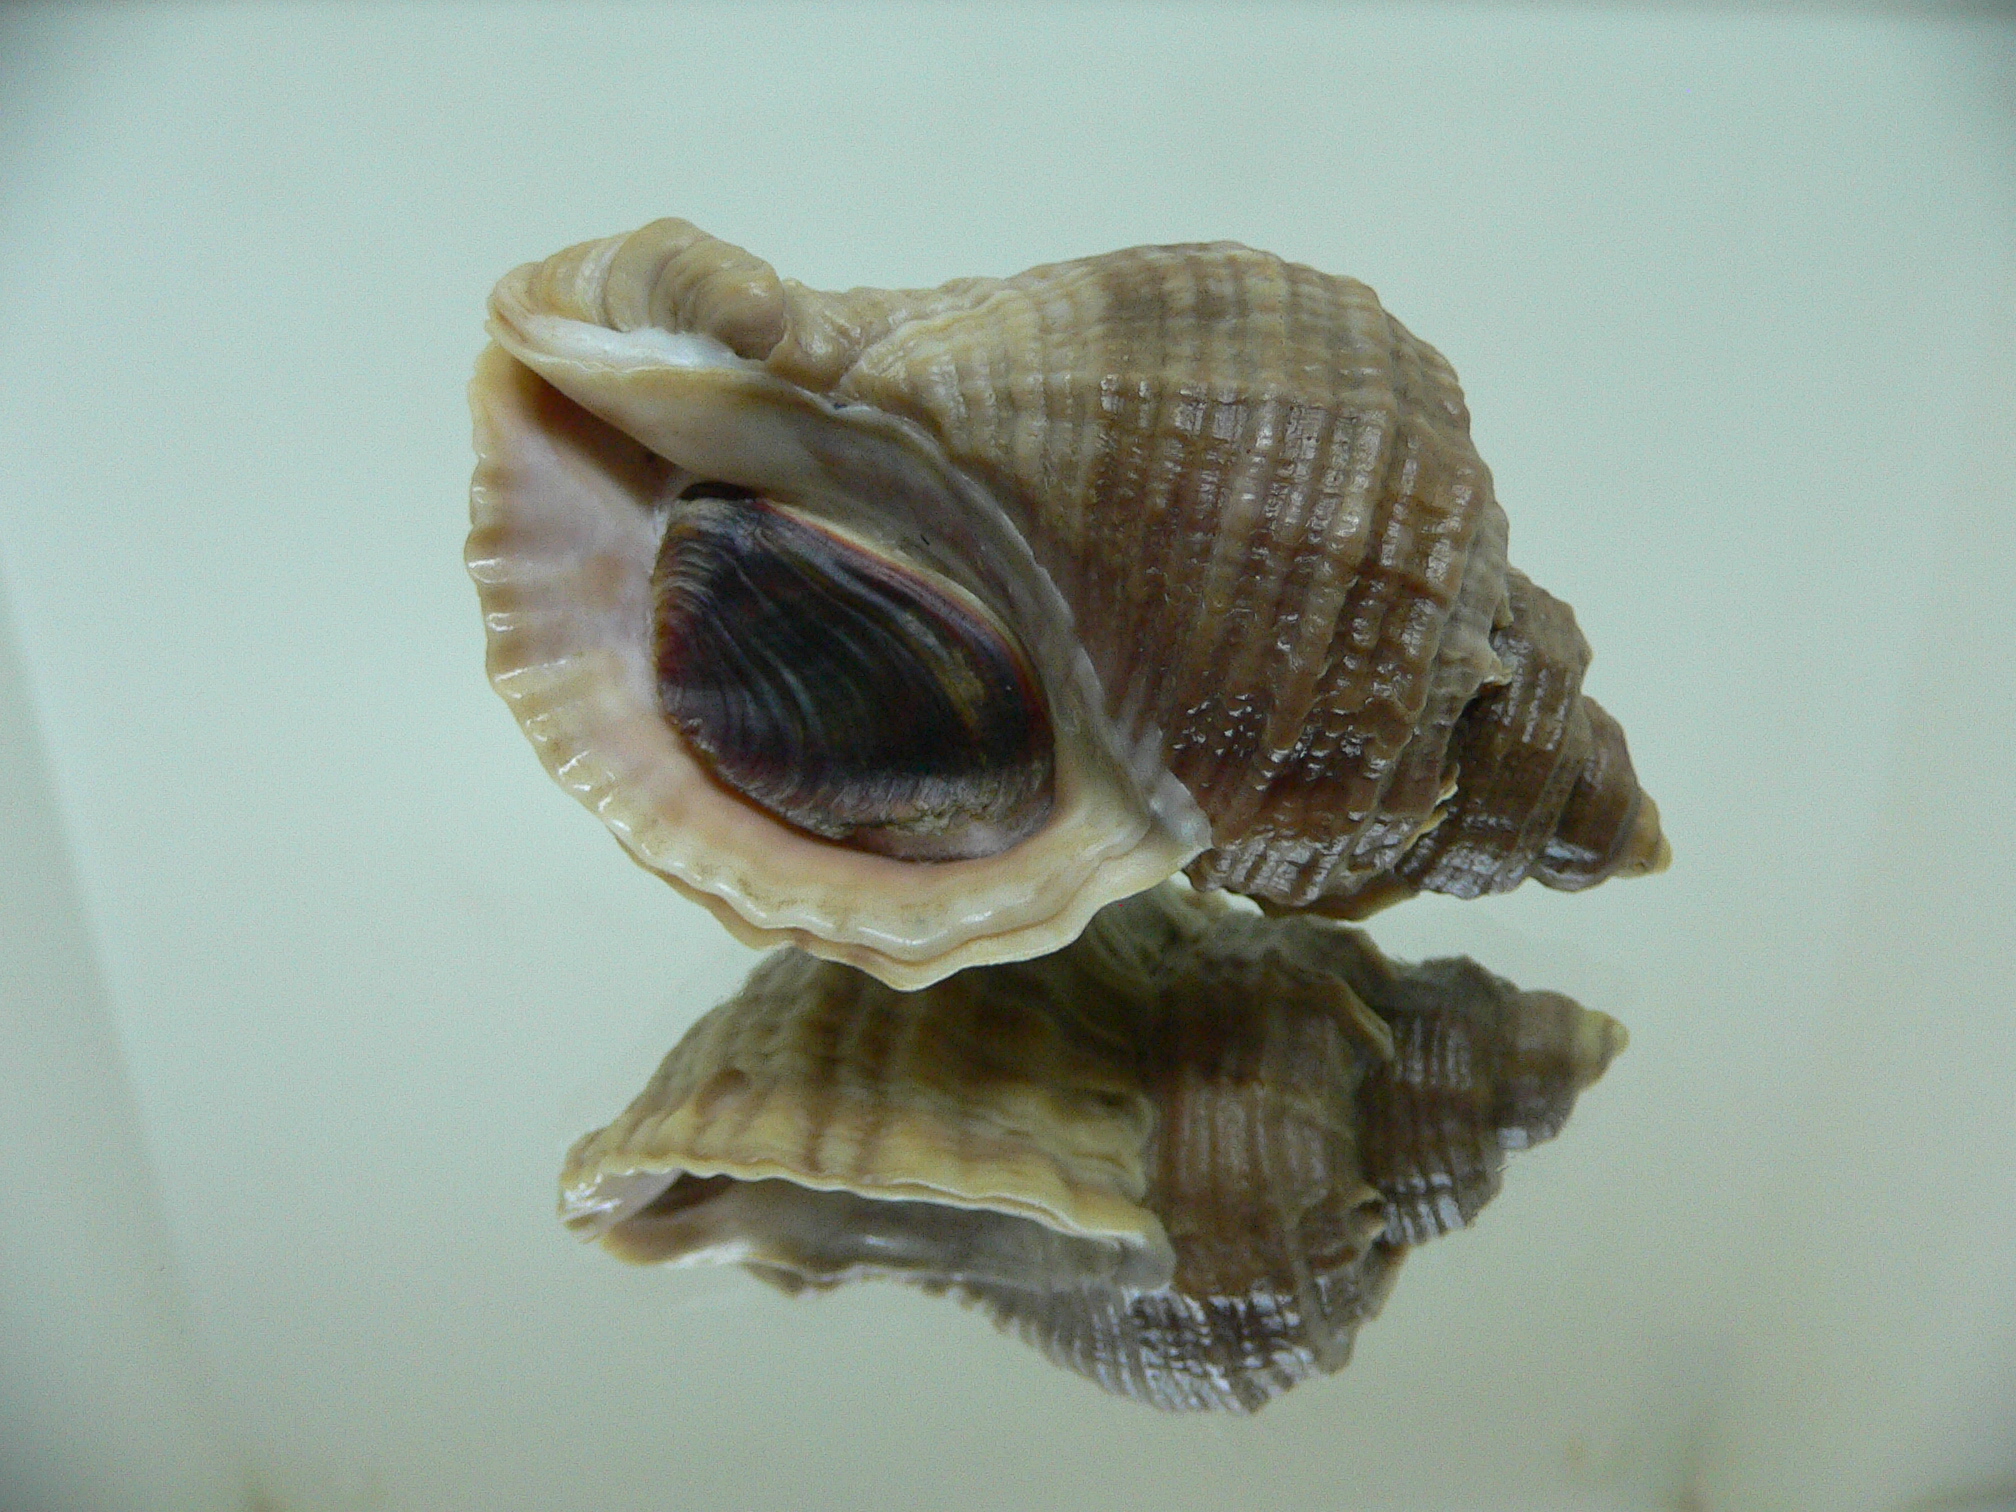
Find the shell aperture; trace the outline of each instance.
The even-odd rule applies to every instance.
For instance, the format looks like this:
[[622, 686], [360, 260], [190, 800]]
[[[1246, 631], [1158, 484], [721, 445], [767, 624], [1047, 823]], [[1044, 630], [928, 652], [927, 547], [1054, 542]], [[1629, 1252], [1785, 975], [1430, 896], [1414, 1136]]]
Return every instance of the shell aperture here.
[[[484, 607], [490, 677], [553, 778], [601, 818], [632, 858], [702, 905], [747, 944], [794, 944], [913, 988], [977, 962], [1039, 953], [1075, 936], [1100, 905], [1166, 878], [1207, 843], [1209, 832], [1189, 796], [1147, 756], [1121, 747], [1096, 711], [1096, 678], [1068, 635], [1069, 611], [995, 508], [887, 422], [860, 416], [844, 424], [793, 391], [725, 361], [650, 368], [644, 376], [673, 392], [656, 410], [716, 420], [707, 433], [738, 438], [741, 451], [716, 441], [680, 452], [698, 470], [668, 458], [602, 418], [499, 345], [483, 354], [471, 389], [479, 452], [467, 559]], [[783, 501], [859, 540], [904, 542], [911, 565], [937, 571], [949, 594], [970, 596], [1011, 633], [1037, 679], [1050, 722], [1053, 799], [1033, 831], [997, 855], [917, 863], [832, 840], [778, 815], [723, 781], [664, 711], [657, 662], [654, 576], [676, 500], [692, 483], [716, 480]], [[636, 378], [629, 369], [540, 357], [552, 376], [593, 394]], [[785, 439], [746, 421], [749, 409], [783, 415]]]
[[618, 1120], [575, 1144], [562, 1177], [561, 1217], [578, 1232], [633, 1263], [735, 1262], [791, 1293], [875, 1277], [952, 1290], [1063, 1365], [1120, 1394], [1167, 1409], [1253, 1411], [1301, 1380], [1345, 1365], [1358, 1327], [1378, 1311], [1410, 1246], [1469, 1223], [1497, 1191], [1507, 1154], [1552, 1137], [1626, 1040], [1620, 1025], [1553, 993], [1522, 992], [1465, 960], [1390, 963], [1356, 930], [1310, 917], [1268, 918], [1170, 884], [1104, 909], [1073, 945], [1040, 960], [976, 968], [906, 995], [848, 968], [785, 951], [760, 964], [739, 995], [698, 1022]]
[[[1507, 530], [1451, 367], [1357, 283], [1230, 243], [1145, 247], [922, 291], [814, 291], [682, 221], [665, 220], [519, 268], [498, 285], [472, 395], [479, 444], [469, 554], [490, 635], [490, 674], [553, 774], [599, 814], [634, 858], [703, 903], [751, 944], [791, 943], [914, 989], [967, 966], [1026, 958], [1066, 944], [1100, 908], [1176, 873], [1283, 908], [1355, 918], [1426, 888], [1471, 897], [1535, 880], [1564, 889], [1662, 869], [1669, 851], [1616, 725], [1580, 693], [1589, 652], [1569, 611], [1506, 564]], [[678, 496], [695, 483], [721, 483], [901, 569], [938, 631], [900, 636], [894, 684], [915, 691], [975, 673], [997, 690], [951, 719], [939, 768], [870, 780], [779, 733], [774, 747], [735, 746], [719, 714], [667, 713], [657, 675], [652, 580]], [[715, 666], [744, 638], [740, 608], [709, 633]]]
[[911, 860], [993, 855], [1029, 834], [1049, 811], [1055, 779], [1047, 711], [1019, 650], [978, 606], [765, 500], [699, 495], [691, 488], [673, 511], [654, 570], [656, 668], [664, 711], [728, 785], [813, 833]]

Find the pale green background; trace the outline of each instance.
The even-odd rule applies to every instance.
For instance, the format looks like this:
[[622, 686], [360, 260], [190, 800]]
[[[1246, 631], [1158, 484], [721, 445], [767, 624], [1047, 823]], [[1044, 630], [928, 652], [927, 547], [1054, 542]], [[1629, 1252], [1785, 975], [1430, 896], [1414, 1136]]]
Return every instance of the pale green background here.
[[[515, 9], [249, 6], [0, 11], [0, 566], [14, 642], [0, 670], [0, 1508], [609, 1512], [631, 1508], [1931, 1508], [2016, 1497], [2016, 929], [2016, 276], [2016, 29], [2006, 13], [1134, 6]], [[469, 453], [463, 391], [488, 286], [512, 264], [667, 213], [687, 216], [814, 285], [922, 284], [1146, 241], [1231, 237], [1366, 280], [1462, 373], [1523, 568], [1574, 605], [1598, 652], [1589, 687], [1623, 722], [1679, 855], [1668, 877], [1587, 894], [1409, 905], [1376, 923], [1396, 954], [1461, 951], [1626, 1019], [1635, 1040], [1559, 1142], [1521, 1160], [1477, 1230], [1419, 1253], [1343, 1377], [1302, 1387], [1252, 1422], [1165, 1419], [1103, 1396], [952, 1305], [884, 1287], [792, 1304], [736, 1274], [634, 1272], [572, 1242], [551, 1217], [560, 1152], [621, 1105], [687, 1023], [733, 987], [753, 958], [639, 870], [543, 774], [482, 678], [476, 603], [459, 565]]]

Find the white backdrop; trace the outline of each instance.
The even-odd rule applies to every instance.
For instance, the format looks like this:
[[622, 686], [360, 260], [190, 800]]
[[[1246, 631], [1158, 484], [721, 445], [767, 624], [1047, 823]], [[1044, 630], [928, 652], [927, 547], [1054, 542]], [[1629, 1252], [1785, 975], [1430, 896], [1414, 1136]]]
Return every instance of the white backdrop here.
[[[2010, 901], [2016, 878], [2016, 24], [1898, 14], [1303, 6], [10, 9], [0, 15], [0, 570], [19, 660], [0, 639], [0, 1172], [0, 1506], [424, 1512], [772, 1506], [1906, 1509], [2016, 1498], [2016, 1018]], [[633, 1272], [565, 1237], [551, 1213], [562, 1150], [620, 1107], [689, 1022], [734, 987], [753, 957], [639, 870], [545, 777], [481, 675], [480, 625], [460, 561], [470, 454], [463, 392], [489, 284], [515, 263], [664, 214], [684, 215], [814, 285], [918, 285], [1142, 242], [1230, 237], [1365, 280], [1462, 374], [1523, 569], [1574, 604], [1597, 653], [1589, 690], [1620, 718], [1678, 852], [1671, 874], [1589, 893], [1411, 904], [1374, 922], [1394, 954], [1458, 953], [1620, 1016], [1634, 1041], [1558, 1142], [1518, 1161], [1478, 1228], [1418, 1253], [1349, 1369], [1240, 1422], [1165, 1419], [1101, 1395], [949, 1303], [886, 1287], [791, 1303], [737, 1274]]]

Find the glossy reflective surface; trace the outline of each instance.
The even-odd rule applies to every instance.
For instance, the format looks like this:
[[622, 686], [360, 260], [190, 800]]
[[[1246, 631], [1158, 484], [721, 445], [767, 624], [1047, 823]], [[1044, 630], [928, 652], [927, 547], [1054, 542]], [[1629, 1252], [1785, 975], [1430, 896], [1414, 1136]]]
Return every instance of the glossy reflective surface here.
[[[44, 1427], [86, 1267], [52, 1193], [96, 1205], [103, 1160], [152, 1171], [161, 1240], [101, 1277], [174, 1274], [194, 1342], [203, 1411], [277, 1509], [609, 1509], [678, 1493], [690, 1505], [1029, 1507], [1302, 1505], [1890, 1509], [1991, 1494], [2016, 1479], [2011, 957], [2016, 573], [2008, 27], [1866, 15], [1293, 8], [1182, 12], [789, 11], [768, 29], [738, 10], [266, 9], [0, 12], [0, 566], [90, 950], [31, 990], [6, 950], [0, 1034], [75, 1021], [95, 962], [110, 1030], [80, 1062], [130, 1081], [133, 1149], [74, 1133], [120, 1127], [53, 1059], [0, 1055], [68, 1110], [9, 1133], [0, 1465], [61, 1484]], [[1392, 955], [1467, 954], [1625, 1020], [1633, 1040], [1561, 1140], [1523, 1158], [1476, 1228], [1423, 1249], [1342, 1376], [1295, 1391], [1243, 1426], [1161, 1418], [1079, 1386], [959, 1309], [868, 1286], [796, 1307], [737, 1276], [626, 1270], [554, 1223], [554, 1164], [753, 963], [714, 923], [632, 868], [542, 774], [474, 666], [481, 637], [460, 559], [470, 458], [464, 387], [497, 271], [671, 207], [821, 287], [935, 281], [1153, 240], [1231, 236], [1364, 279], [1457, 365], [1525, 568], [1577, 608], [1599, 697], [1624, 726], [1680, 857], [1667, 876], [1580, 894], [1411, 902], [1373, 922]], [[140, 1373], [108, 1379], [94, 1400], [161, 1407]], [[0, 862], [10, 899], [46, 896], [13, 849]]]
[[1345, 1367], [1358, 1329], [1380, 1309], [1410, 1248], [1468, 1225], [1499, 1190], [1508, 1154], [1551, 1140], [1629, 1038], [1617, 1021], [1548, 991], [1526, 992], [1461, 958], [1412, 965], [1388, 961], [1363, 933], [1306, 915], [1276, 919], [1173, 882], [1103, 909], [1074, 944], [1037, 960], [972, 968], [917, 993], [898, 993], [853, 968], [781, 951], [681, 1039], [628, 1109], [570, 1149], [561, 1180], [561, 1216], [625, 1260], [680, 1265], [735, 1262], [793, 1295], [861, 1280], [905, 1281], [970, 1302], [1060, 1364], [1123, 1397], [1171, 1411], [1255, 1412], [1300, 1382]]

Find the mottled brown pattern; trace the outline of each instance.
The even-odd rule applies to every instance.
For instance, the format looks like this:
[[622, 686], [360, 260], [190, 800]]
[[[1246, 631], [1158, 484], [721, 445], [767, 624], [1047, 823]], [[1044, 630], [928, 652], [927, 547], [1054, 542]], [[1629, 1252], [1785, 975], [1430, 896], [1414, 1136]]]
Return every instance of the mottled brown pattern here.
[[[1141, 249], [1033, 271], [995, 287], [984, 301], [903, 325], [863, 351], [833, 391], [914, 420], [1011, 502], [1038, 555], [1071, 600], [1114, 716], [1133, 734], [1158, 730], [1170, 767], [1212, 819], [1216, 848], [1192, 870], [1200, 880], [1294, 904], [1312, 901], [1339, 871], [1367, 868], [1356, 841], [1392, 850], [1382, 816], [1411, 833], [1440, 796], [1433, 781], [1399, 794], [1400, 814], [1381, 813], [1400, 753], [1423, 734], [1434, 747], [1418, 760], [1438, 776], [1448, 722], [1420, 727], [1441, 664], [1464, 662], [1466, 696], [1488, 668], [1480, 633], [1496, 606], [1504, 540], [1487, 473], [1467, 443], [1467, 412], [1446, 365], [1381, 310], [1368, 288], [1246, 249], [1225, 245]], [[1444, 629], [1466, 581], [1482, 609], [1461, 626], [1477, 644], [1444, 645]]]
[[[929, 536], [936, 570], [960, 578], [1031, 652], [1052, 699], [1083, 698], [1085, 721], [1065, 712], [1058, 739], [1127, 766], [1139, 793], [1116, 800], [1155, 833], [1140, 862], [1184, 847], [1190, 879], [1282, 907], [1356, 918], [1423, 888], [1474, 897], [1532, 878], [1564, 889], [1663, 868], [1669, 852], [1614, 726], [1579, 691], [1589, 652], [1568, 611], [1506, 566], [1507, 527], [1451, 365], [1394, 319], [1365, 285], [1228, 242], [1145, 247], [922, 291], [813, 291], [680, 221], [659, 221], [627, 237], [571, 249], [500, 284], [492, 324], [516, 358], [657, 442], [672, 463], [701, 471], [738, 452], [720, 441], [723, 427], [761, 438], [759, 469], [801, 445], [830, 469], [847, 452], [854, 487], [801, 488], [793, 506], [875, 536], [877, 499], [875, 456], [927, 457], [943, 499], [883, 504], [892, 556]], [[700, 334], [761, 370], [729, 411], [724, 382], [685, 379], [712, 359], [639, 341], [577, 369], [549, 316], [611, 330]], [[799, 913], [788, 875], [761, 875], [763, 906], [737, 904], [750, 925]], [[888, 966], [853, 939], [833, 953], [917, 986], [936, 968], [904, 956]], [[1016, 560], [967, 549], [999, 525]], [[968, 959], [1001, 960], [1016, 946], [961, 941]], [[1065, 687], [1081, 647], [1093, 672], [1081, 694]], [[1052, 940], [1065, 926], [1042, 924], [1019, 938]], [[1012, 896], [1013, 864], [988, 872]], [[760, 492], [763, 476], [719, 478]]]
[[[1507, 592], [1504, 520], [1468, 436], [1469, 415], [1449, 364], [1382, 310], [1366, 286], [1228, 243], [1139, 249], [956, 287], [943, 304], [870, 291], [828, 297], [830, 306], [908, 298], [917, 312], [866, 338], [831, 390], [914, 420], [1009, 501], [1074, 609], [1113, 713], [1130, 731], [1159, 730], [1170, 767], [1212, 819], [1215, 847], [1191, 868], [1196, 880], [1298, 907], [1332, 894], [1327, 910], [1349, 912], [1375, 874], [1396, 871], [1413, 887], [1476, 892], [1463, 869], [1400, 860], [1439, 805], [1446, 774], [1477, 773], [1492, 797], [1471, 796], [1459, 810], [1494, 833], [1522, 834], [1558, 819], [1586, 831], [1574, 849], [1623, 864], [1639, 797], [1626, 760], [1590, 775], [1624, 791], [1590, 792], [1570, 820], [1549, 785], [1498, 781], [1476, 740], [1452, 758], [1447, 748], [1458, 716], [1488, 678], [1517, 684], [1531, 662], [1494, 666], [1485, 640], [1495, 616], [1510, 615], [1513, 643], [1556, 628], [1522, 626], [1523, 599]], [[1537, 846], [1492, 863], [1493, 891], [1526, 876]], [[1570, 618], [1558, 660], [1587, 662]], [[1499, 706], [1546, 695], [1515, 686]], [[1606, 815], [1622, 828], [1595, 833]]]

